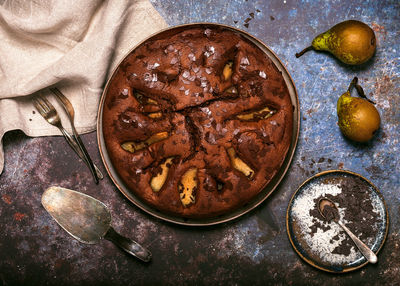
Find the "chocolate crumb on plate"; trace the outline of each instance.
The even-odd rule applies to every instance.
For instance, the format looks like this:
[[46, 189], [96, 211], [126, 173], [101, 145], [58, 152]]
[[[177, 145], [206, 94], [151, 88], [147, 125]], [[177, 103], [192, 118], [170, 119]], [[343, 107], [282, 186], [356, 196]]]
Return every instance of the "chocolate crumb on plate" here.
[[333, 220], [334, 221], [338, 219], [339, 219], [339, 214], [336, 208], [333, 207], [329, 205], [328, 205], [324, 207], [323, 211], [323, 215], [324, 215], [326, 220], [329, 222]]

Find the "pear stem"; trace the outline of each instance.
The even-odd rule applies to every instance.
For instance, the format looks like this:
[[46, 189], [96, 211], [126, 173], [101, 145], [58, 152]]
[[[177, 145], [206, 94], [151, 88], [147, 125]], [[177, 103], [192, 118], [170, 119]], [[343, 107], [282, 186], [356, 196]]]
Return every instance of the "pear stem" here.
[[295, 54], [296, 58], [298, 58], [304, 54], [305, 53], [313, 49], [313, 48], [314, 47], [310, 46], [304, 49], [300, 52]]
[[350, 93], [353, 86], [356, 88], [357, 92], [360, 97], [365, 99], [370, 102], [370, 103], [375, 104], [375, 102], [367, 98], [364, 92], [362, 87], [358, 84], [358, 78], [356, 77], [355, 76], [349, 86], [348, 91]]
[[349, 86], [347, 91], [350, 92], [351, 92], [351, 90], [356, 84], [357, 86], [358, 78], [356, 77], [354, 77]]

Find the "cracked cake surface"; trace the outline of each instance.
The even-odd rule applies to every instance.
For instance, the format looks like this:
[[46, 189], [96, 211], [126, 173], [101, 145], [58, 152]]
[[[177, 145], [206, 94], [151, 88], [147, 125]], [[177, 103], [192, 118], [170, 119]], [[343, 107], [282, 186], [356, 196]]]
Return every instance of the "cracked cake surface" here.
[[152, 37], [133, 50], [121, 63], [108, 84], [103, 111], [103, 134], [108, 154], [115, 169], [134, 194], [145, 203], [165, 213], [190, 218], [207, 218], [227, 213], [242, 206], [253, 198], [271, 181], [282, 165], [291, 143], [293, 123], [293, 109], [288, 90], [282, 75], [267, 55], [259, 48], [238, 33], [226, 28], [211, 26], [171, 30]]

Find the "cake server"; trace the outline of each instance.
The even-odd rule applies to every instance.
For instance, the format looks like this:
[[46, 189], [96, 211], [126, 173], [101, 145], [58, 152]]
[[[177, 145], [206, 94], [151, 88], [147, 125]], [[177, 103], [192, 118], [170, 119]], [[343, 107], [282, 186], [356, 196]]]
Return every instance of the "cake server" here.
[[152, 256], [149, 251], [136, 242], [117, 233], [111, 226], [111, 215], [105, 204], [94, 198], [85, 194], [76, 191], [54, 186], [47, 189], [42, 196], [42, 204], [47, 211], [55, 220], [60, 226], [76, 239], [81, 242], [89, 244], [93, 244], [97, 243], [104, 238], [112, 242], [130, 254], [145, 262], [149, 262]]

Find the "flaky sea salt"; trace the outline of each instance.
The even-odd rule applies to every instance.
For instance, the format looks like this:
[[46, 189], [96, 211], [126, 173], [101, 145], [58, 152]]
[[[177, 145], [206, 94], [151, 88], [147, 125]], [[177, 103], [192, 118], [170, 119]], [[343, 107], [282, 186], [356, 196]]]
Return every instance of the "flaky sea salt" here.
[[201, 107], [202, 112], [206, 114], [207, 116], [211, 116], [212, 114], [211, 110], [207, 107], [203, 107], [202, 109]]
[[242, 59], [241, 57], [240, 64], [241, 65], [250, 65], [249, 59], [247, 57], [243, 57]]
[[149, 73], [145, 73], [143, 77], [144, 77], [144, 81], [146, 81], [147, 82], [152, 80], [152, 75]]
[[205, 69], [205, 70], [207, 74], [211, 74], [212, 72], [212, 68], [208, 67]]
[[194, 54], [193, 53], [189, 53], [188, 56], [188, 58], [192, 61], [196, 61], [196, 58]]
[[128, 124], [131, 123], [130, 119], [123, 116], [121, 116], [121, 119], [123, 122]]
[[209, 133], [209, 135], [207, 139], [207, 141], [211, 144], [216, 144], [216, 139], [214, 134], [213, 133]]
[[147, 67], [148, 70], [152, 70], [155, 69], [160, 66], [160, 64], [156, 62], [153, 64], [148, 64]]
[[157, 77], [157, 73], [149, 74], [151, 73], [145, 73], [144, 76], [144, 81], [149, 82], [157, 82], [158, 78]]
[[259, 74], [260, 77], [266, 79], [266, 73], [264, 71], [260, 71]]
[[171, 52], [176, 51], [173, 45], [169, 45], [168, 44], [167, 51]]
[[204, 54], [207, 58], [214, 54], [215, 52], [215, 48], [212, 46], [207, 46], [206, 48], [206, 52], [205, 50]]
[[208, 81], [206, 80], [201, 79], [201, 85], [200, 86], [204, 88], [205, 87], [207, 87], [208, 83]]
[[186, 79], [190, 76], [190, 72], [187, 70], [186, 70], [182, 73], [182, 77]]
[[200, 69], [200, 67], [196, 66], [192, 66], [192, 70], [196, 73], [198, 73]]
[[127, 94], [128, 96], [128, 89], [126, 88], [125, 87], [122, 91], [122, 95], [126, 96]]

